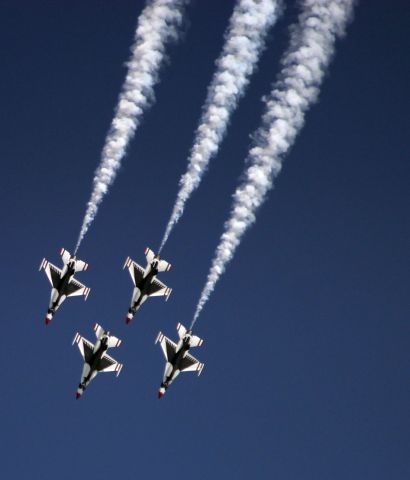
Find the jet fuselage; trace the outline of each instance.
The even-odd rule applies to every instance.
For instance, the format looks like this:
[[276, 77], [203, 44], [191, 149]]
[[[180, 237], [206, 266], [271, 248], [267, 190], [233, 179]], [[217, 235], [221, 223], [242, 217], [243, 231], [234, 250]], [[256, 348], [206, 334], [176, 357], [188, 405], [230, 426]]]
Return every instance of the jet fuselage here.
[[108, 336], [103, 336], [100, 341], [98, 339], [95, 345], [91, 357], [84, 364], [83, 372], [81, 380], [77, 392], [77, 399], [81, 395], [93, 378], [97, 375], [98, 371], [98, 365], [104, 354], [108, 348]]
[[57, 289], [60, 293], [64, 293], [72, 279], [75, 273], [75, 264], [72, 265], [68, 264], [69, 265], [65, 265], [62, 271], [62, 276], [60, 281], [57, 287]]
[[169, 386], [179, 373], [180, 367], [181, 362], [185, 355], [190, 349], [189, 336], [183, 338], [179, 349], [177, 348], [172, 358], [168, 358], [168, 362], [171, 366], [171, 370], [167, 372], [164, 380], [160, 386], [166, 389]]
[[130, 313], [134, 314], [141, 305], [145, 300], [147, 298], [150, 285], [158, 274], [157, 262], [153, 261], [150, 265], [148, 271], [141, 281], [135, 286], [140, 290], [140, 294], [136, 302], [135, 301], [130, 309]]
[[69, 262], [69, 264], [65, 265], [62, 271], [62, 275], [60, 280], [58, 284], [55, 288], [57, 292], [57, 296], [54, 296], [49, 309], [49, 313], [53, 313], [57, 306], [58, 307], [62, 296], [66, 294], [68, 286], [74, 276], [75, 272], [75, 262]]
[[97, 367], [98, 363], [101, 359], [108, 348], [108, 341], [107, 337], [103, 337], [101, 340], [97, 341], [92, 355], [89, 361], [87, 362], [90, 367], [90, 373], [83, 379], [86, 384], [88, 377], [91, 377], [92, 373], [97, 370]]

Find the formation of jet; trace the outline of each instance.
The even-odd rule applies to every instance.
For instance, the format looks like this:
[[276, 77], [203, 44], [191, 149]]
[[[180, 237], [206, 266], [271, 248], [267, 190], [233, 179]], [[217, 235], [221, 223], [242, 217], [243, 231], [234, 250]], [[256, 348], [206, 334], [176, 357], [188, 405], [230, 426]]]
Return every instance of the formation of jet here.
[[[80, 398], [89, 384], [99, 372], [116, 372], [117, 377], [124, 366], [106, 353], [109, 348], [118, 347], [123, 342], [99, 325], [95, 324], [94, 328], [96, 339], [95, 345], [76, 332], [73, 342], [77, 344], [84, 361], [81, 379], [76, 392], [76, 399]], [[155, 342], [159, 342], [165, 357], [166, 363], [163, 378], [158, 393], [158, 398], [162, 398], [170, 385], [182, 371], [197, 371], [200, 376], [204, 365], [189, 353], [190, 348], [201, 346], [204, 341], [193, 334], [191, 329], [187, 329], [179, 322], [177, 328], [179, 339], [176, 344], [160, 331]], [[75, 273], [87, 270], [88, 264], [72, 255], [63, 248], [60, 253], [63, 261], [62, 270], [43, 258], [39, 269], [44, 270], [50, 282], [52, 288], [48, 311], [45, 320], [46, 325], [51, 321], [55, 313], [67, 297], [83, 295], [87, 299], [90, 289], [74, 278]], [[161, 259], [159, 254], [155, 255], [152, 250], [146, 247], [145, 252], [147, 263], [146, 268], [141, 267], [128, 256], [123, 268], [128, 268], [134, 285], [130, 307], [125, 322], [129, 323], [144, 301], [151, 296], [164, 296], [168, 299], [173, 290], [157, 279], [158, 273], [171, 270], [171, 264]]]
[[86, 388], [99, 372], [116, 372], [117, 378], [124, 366], [119, 363], [113, 358], [106, 353], [109, 348], [117, 347], [121, 345], [122, 341], [105, 330], [99, 325], [95, 323], [94, 330], [97, 339], [95, 345], [77, 333], [74, 338], [73, 343], [77, 343], [79, 349], [84, 360], [84, 364], [80, 382], [76, 394], [76, 398], [79, 399]]
[[39, 270], [44, 270], [52, 287], [48, 311], [45, 320], [46, 326], [51, 321], [56, 311], [67, 297], [83, 295], [87, 299], [90, 289], [74, 278], [75, 273], [87, 270], [88, 264], [81, 260], [77, 260], [75, 256], [73, 256], [66, 250], [62, 247], [60, 254], [64, 264], [62, 270], [44, 259], [42, 261]]
[[132, 320], [136, 312], [149, 296], [165, 296], [167, 301], [172, 291], [172, 290], [156, 278], [158, 273], [171, 270], [171, 264], [161, 259], [159, 254], [155, 255], [153, 251], [146, 247], [145, 252], [147, 262], [147, 266], [143, 268], [129, 257], [126, 259], [123, 269], [128, 268], [132, 280], [134, 285], [130, 306], [126, 318], [127, 325]]
[[187, 330], [181, 323], [177, 323], [177, 328], [179, 339], [177, 345], [160, 331], [155, 342], [161, 342], [160, 343], [166, 362], [163, 378], [158, 393], [158, 399], [162, 398], [168, 388], [182, 371], [197, 371], [199, 377], [205, 364], [200, 362], [189, 353], [189, 348], [201, 346], [204, 341], [198, 337], [192, 334], [192, 330]]

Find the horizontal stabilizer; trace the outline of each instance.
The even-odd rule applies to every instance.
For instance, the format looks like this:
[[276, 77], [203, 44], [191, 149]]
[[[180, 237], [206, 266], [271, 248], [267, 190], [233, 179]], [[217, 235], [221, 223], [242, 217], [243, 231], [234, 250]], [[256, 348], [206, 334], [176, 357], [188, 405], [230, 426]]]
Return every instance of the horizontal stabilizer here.
[[192, 335], [190, 339], [190, 347], [198, 347], [202, 345], [203, 344], [203, 340], [197, 336], [196, 335]]
[[100, 338], [104, 335], [105, 331], [102, 326], [101, 326], [97, 323], [95, 323], [94, 328], [95, 334], [97, 339], [102, 339]]
[[[163, 272], [168, 271], [171, 269], [172, 265], [168, 262], [164, 260], [159, 260], [157, 266], [158, 272]], [[148, 264], [151, 264], [155, 258], [155, 255], [153, 251], [147, 247], [145, 250], [145, 253]]]
[[76, 260], [75, 263], [75, 271], [78, 272], [87, 270], [89, 266], [89, 264], [81, 260]]
[[[78, 272], [87, 270], [89, 266], [87, 263], [81, 260], [75, 260], [75, 271]], [[66, 250], [63, 247], [60, 252], [60, 254], [63, 260], [64, 264], [68, 264], [69, 262], [72, 258], [71, 253]]]
[[177, 327], [176, 328], [180, 339], [183, 338], [187, 331], [187, 330], [181, 323], [177, 323]]
[[71, 255], [70, 252], [69, 252], [63, 248], [60, 250], [60, 254], [64, 263], [64, 264], [68, 264], [69, 260], [71, 259]]
[[[197, 336], [193, 335], [191, 335], [190, 340], [190, 347], [198, 347], [202, 345], [203, 344], [203, 340]], [[182, 339], [187, 332], [188, 330], [181, 323], [177, 323], [177, 328], [178, 334], [180, 339]]]
[[[118, 347], [121, 345], [122, 341], [116, 337], [114, 336], [109, 336], [108, 339], [108, 347], [111, 348]], [[102, 326], [97, 323], [94, 325], [94, 329], [96, 337], [99, 341], [103, 336], [103, 335], [107, 333]]]
[[147, 247], [144, 252], [146, 257], [147, 261], [149, 264], [154, 260], [155, 256], [154, 252], [151, 249]]
[[122, 342], [123, 341], [114, 336], [110, 336], [108, 340], [108, 347], [111, 348], [119, 347], [121, 344]]
[[164, 260], [160, 260], [158, 263], [158, 271], [161, 272], [169, 271], [170, 270], [172, 266], [171, 264]]

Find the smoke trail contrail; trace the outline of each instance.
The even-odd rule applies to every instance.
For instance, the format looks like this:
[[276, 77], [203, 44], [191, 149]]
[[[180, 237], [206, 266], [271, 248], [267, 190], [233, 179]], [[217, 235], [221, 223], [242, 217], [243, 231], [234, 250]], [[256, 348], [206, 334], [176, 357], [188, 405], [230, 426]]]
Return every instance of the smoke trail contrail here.
[[281, 61], [282, 70], [266, 102], [266, 110], [260, 127], [254, 137], [254, 146], [250, 151], [246, 160], [247, 166], [243, 180], [234, 193], [232, 208], [229, 219], [226, 223], [209, 272], [206, 283], [202, 291], [191, 326], [193, 326], [228, 263], [232, 258], [245, 232], [255, 222], [255, 213], [265, 199], [267, 192], [272, 188], [273, 180], [280, 172], [284, 156], [292, 145], [304, 122], [305, 114], [312, 103], [317, 99], [321, 82], [334, 52], [334, 45], [336, 38], [342, 36], [346, 25], [352, 14], [354, 0], [302, 0], [303, 10], [299, 16], [297, 24], [291, 27], [290, 46]]
[[198, 186], [211, 158], [216, 154], [226, 130], [231, 115], [240, 99], [243, 95], [265, 44], [266, 35], [270, 27], [276, 22], [281, 10], [282, 0], [239, 0], [235, 7], [227, 30], [225, 34], [225, 43], [221, 54], [216, 63], [217, 68], [211, 83], [209, 87], [200, 122], [196, 132], [194, 143], [189, 157], [187, 170], [180, 180], [180, 186], [177, 196], [159, 251], [163, 248], [173, 228], [181, 216], [186, 202], [192, 193]]
[[89, 227], [96, 215], [99, 205], [115, 178], [128, 145], [140, 123], [143, 112], [154, 99], [153, 88], [158, 80], [158, 72], [165, 56], [165, 45], [178, 37], [178, 28], [181, 24], [183, 15], [184, 7], [188, 0], [150, 0], [139, 17], [133, 45], [131, 49], [132, 53], [131, 57], [127, 64], [128, 72], [120, 94], [118, 104], [102, 152], [101, 162], [95, 173], [93, 181], [93, 190], [89, 201], [75, 250], [77, 251]]

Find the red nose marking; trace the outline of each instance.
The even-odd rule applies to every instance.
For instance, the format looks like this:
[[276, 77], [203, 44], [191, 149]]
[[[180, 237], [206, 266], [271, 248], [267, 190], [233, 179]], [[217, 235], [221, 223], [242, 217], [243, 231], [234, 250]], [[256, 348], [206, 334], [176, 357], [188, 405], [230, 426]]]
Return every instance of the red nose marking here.
[[76, 399], [78, 400], [81, 396], [81, 394], [77, 392], [76, 395]]
[[51, 320], [47, 317], [45, 319], [45, 324], [48, 325], [49, 324]]
[[158, 394], [158, 399], [161, 399], [164, 395], [165, 394], [159, 391]]
[[132, 319], [127, 316], [125, 320], [127, 325], [128, 324], [129, 324], [131, 320]]

